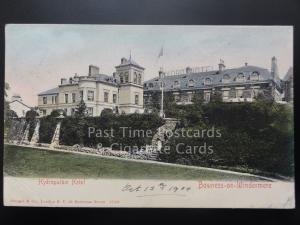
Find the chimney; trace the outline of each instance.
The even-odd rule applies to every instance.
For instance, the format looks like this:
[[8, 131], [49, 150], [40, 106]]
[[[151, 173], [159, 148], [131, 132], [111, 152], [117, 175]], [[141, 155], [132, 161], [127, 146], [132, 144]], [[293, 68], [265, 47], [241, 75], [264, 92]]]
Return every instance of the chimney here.
[[65, 78], [61, 78], [61, 85], [66, 84], [67, 80]]
[[220, 73], [225, 69], [225, 65], [223, 60], [221, 59], [220, 58], [220, 63], [218, 64], [219, 68], [219, 73]]
[[162, 67], [161, 67], [159, 71], [159, 78], [163, 78], [165, 75], [165, 74]]
[[245, 66], [248, 66], [248, 64], [249, 63], [245, 62]]
[[192, 69], [190, 67], [186, 67], [186, 74], [188, 74], [192, 73]]
[[89, 72], [88, 76], [93, 76], [99, 74], [99, 67], [93, 65], [89, 65]]
[[121, 57], [121, 64], [123, 64], [127, 62], [127, 59], [123, 57], [122, 59]]
[[278, 69], [277, 60], [275, 56], [273, 56], [271, 60], [271, 74], [273, 78], [278, 77]]

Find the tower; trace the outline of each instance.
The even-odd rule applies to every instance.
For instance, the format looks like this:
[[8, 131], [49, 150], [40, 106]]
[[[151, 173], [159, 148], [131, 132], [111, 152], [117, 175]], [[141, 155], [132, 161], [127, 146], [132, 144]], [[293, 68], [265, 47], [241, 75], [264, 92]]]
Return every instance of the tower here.
[[144, 72], [144, 68], [131, 59], [131, 55], [129, 59], [123, 58], [121, 60], [121, 64], [115, 67], [116, 71], [115, 75], [119, 78], [120, 83], [119, 96], [119, 109], [120, 113], [126, 113], [124, 114], [133, 113], [143, 113], [144, 110], [143, 105], [143, 90]]
[[274, 55], [271, 60], [271, 74], [273, 78], [273, 79], [277, 79], [278, 77], [278, 70], [277, 59]]

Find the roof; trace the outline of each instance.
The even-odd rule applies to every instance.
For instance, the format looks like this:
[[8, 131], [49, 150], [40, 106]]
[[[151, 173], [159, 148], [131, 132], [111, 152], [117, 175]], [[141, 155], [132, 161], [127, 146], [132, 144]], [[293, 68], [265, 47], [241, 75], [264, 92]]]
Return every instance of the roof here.
[[57, 87], [55, 88], [53, 88], [42, 92], [37, 95], [45, 95], [54, 94], [58, 94], [59, 90], [59, 88]]
[[125, 66], [132, 65], [141, 69], [145, 69], [141, 66], [130, 57], [129, 59], [125, 59], [124, 57], [124, 63], [123, 61], [120, 65], [116, 66], [116, 68]]
[[18, 100], [14, 100], [8, 103], [11, 104], [15, 102], [19, 103], [30, 109], [33, 108], [29, 106]]
[[[190, 89], [205, 88], [213, 86], [222, 85], [226, 85], [239, 84], [236, 80], [237, 74], [243, 73], [246, 79], [244, 82], [240, 82], [241, 84], [254, 82], [253, 80], [249, 80], [250, 76], [253, 72], [257, 72], [259, 75], [259, 81], [255, 81], [255, 82], [259, 82], [268, 81], [272, 80], [272, 76], [270, 72], [266, 69], [259, 67], [248, 65], [239, 68], [227, 69], [219, 73], [219, 72], [215, 70], [213, 71], [194, 73], [177, 75], [167, 76], [160, 78], [157, 77], [152, 79], [145, 82], [146, 84], [153, 83], [153, 88], [150, 88], [148, 84], [145, 90], [159, 90], [160, 88], [159, 82], [164, 81], [164, 88], [167, 92], [168, 90], [185, 89]], [[230, 75], [226, 83], [222, 82], [223, 76], [226, 75]], [[212, 81], [210, 85], [204, 84], [204, 80], [208, 78]], [[190, 79], [194, 81], [194, 87], [189, 87], [189, 83]], [[173, 85], [175, 81], [178, 81], [178, 85], [176, 89]]]
[[286, 81], [293, 77], [293, 67], [290, 67], [287, 72], [283, 79], [283, 81]]

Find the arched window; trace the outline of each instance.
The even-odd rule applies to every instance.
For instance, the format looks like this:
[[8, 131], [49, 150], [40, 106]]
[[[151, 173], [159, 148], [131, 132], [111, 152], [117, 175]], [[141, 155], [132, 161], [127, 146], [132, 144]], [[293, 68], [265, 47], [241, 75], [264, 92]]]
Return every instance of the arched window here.
[[138, 76], [138, 84], [141, 85], [142, 83], [142, 77], [140, 73]]
[[189, 88], [190, 87], [194, 87], [194, 83], [195, 83], [193, 79], [190, 79], [188, 83]]
[[137, 84], [137, 74], [138, 73], [134, 72], [134, 82], [133, 80], [134, 84]]
[[253, 72], [250, 76], [250, 80], [255, 81], [259, 80], [259, 76], [258, 72]]
[[177, 81], [174, 81], [174, 88], [178, 88], [179, 86], [179, 81], [175, 80]]
[[224, 74], [226, 75], [223, 75], [222, 82], [224, 83], [228, 83], [230, 79], [230, 76], [228, 74]]
[[212, 83], [212, 82], [211, 78], [205, 78], [204, 83], [206, 85], [211, 85]]
[[236, 78], [236, 81], [239, 82], [244, 82], [245, 80], [245, 75], [243, 73], [239, 73]]

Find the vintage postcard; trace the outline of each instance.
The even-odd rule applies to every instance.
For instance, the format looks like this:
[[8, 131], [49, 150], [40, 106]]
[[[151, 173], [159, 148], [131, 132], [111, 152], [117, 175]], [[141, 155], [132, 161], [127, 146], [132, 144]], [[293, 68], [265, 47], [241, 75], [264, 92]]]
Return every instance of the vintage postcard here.
[[9, 206], [77, 207], [160, 207], [183, 208], [295, 208], [294, 177], [293, 44], [293, 26], [183, 26], [151, 25], [84, 25], [8, 24], [5, 28], [5, 54], [4, 183], [4, 205]]

